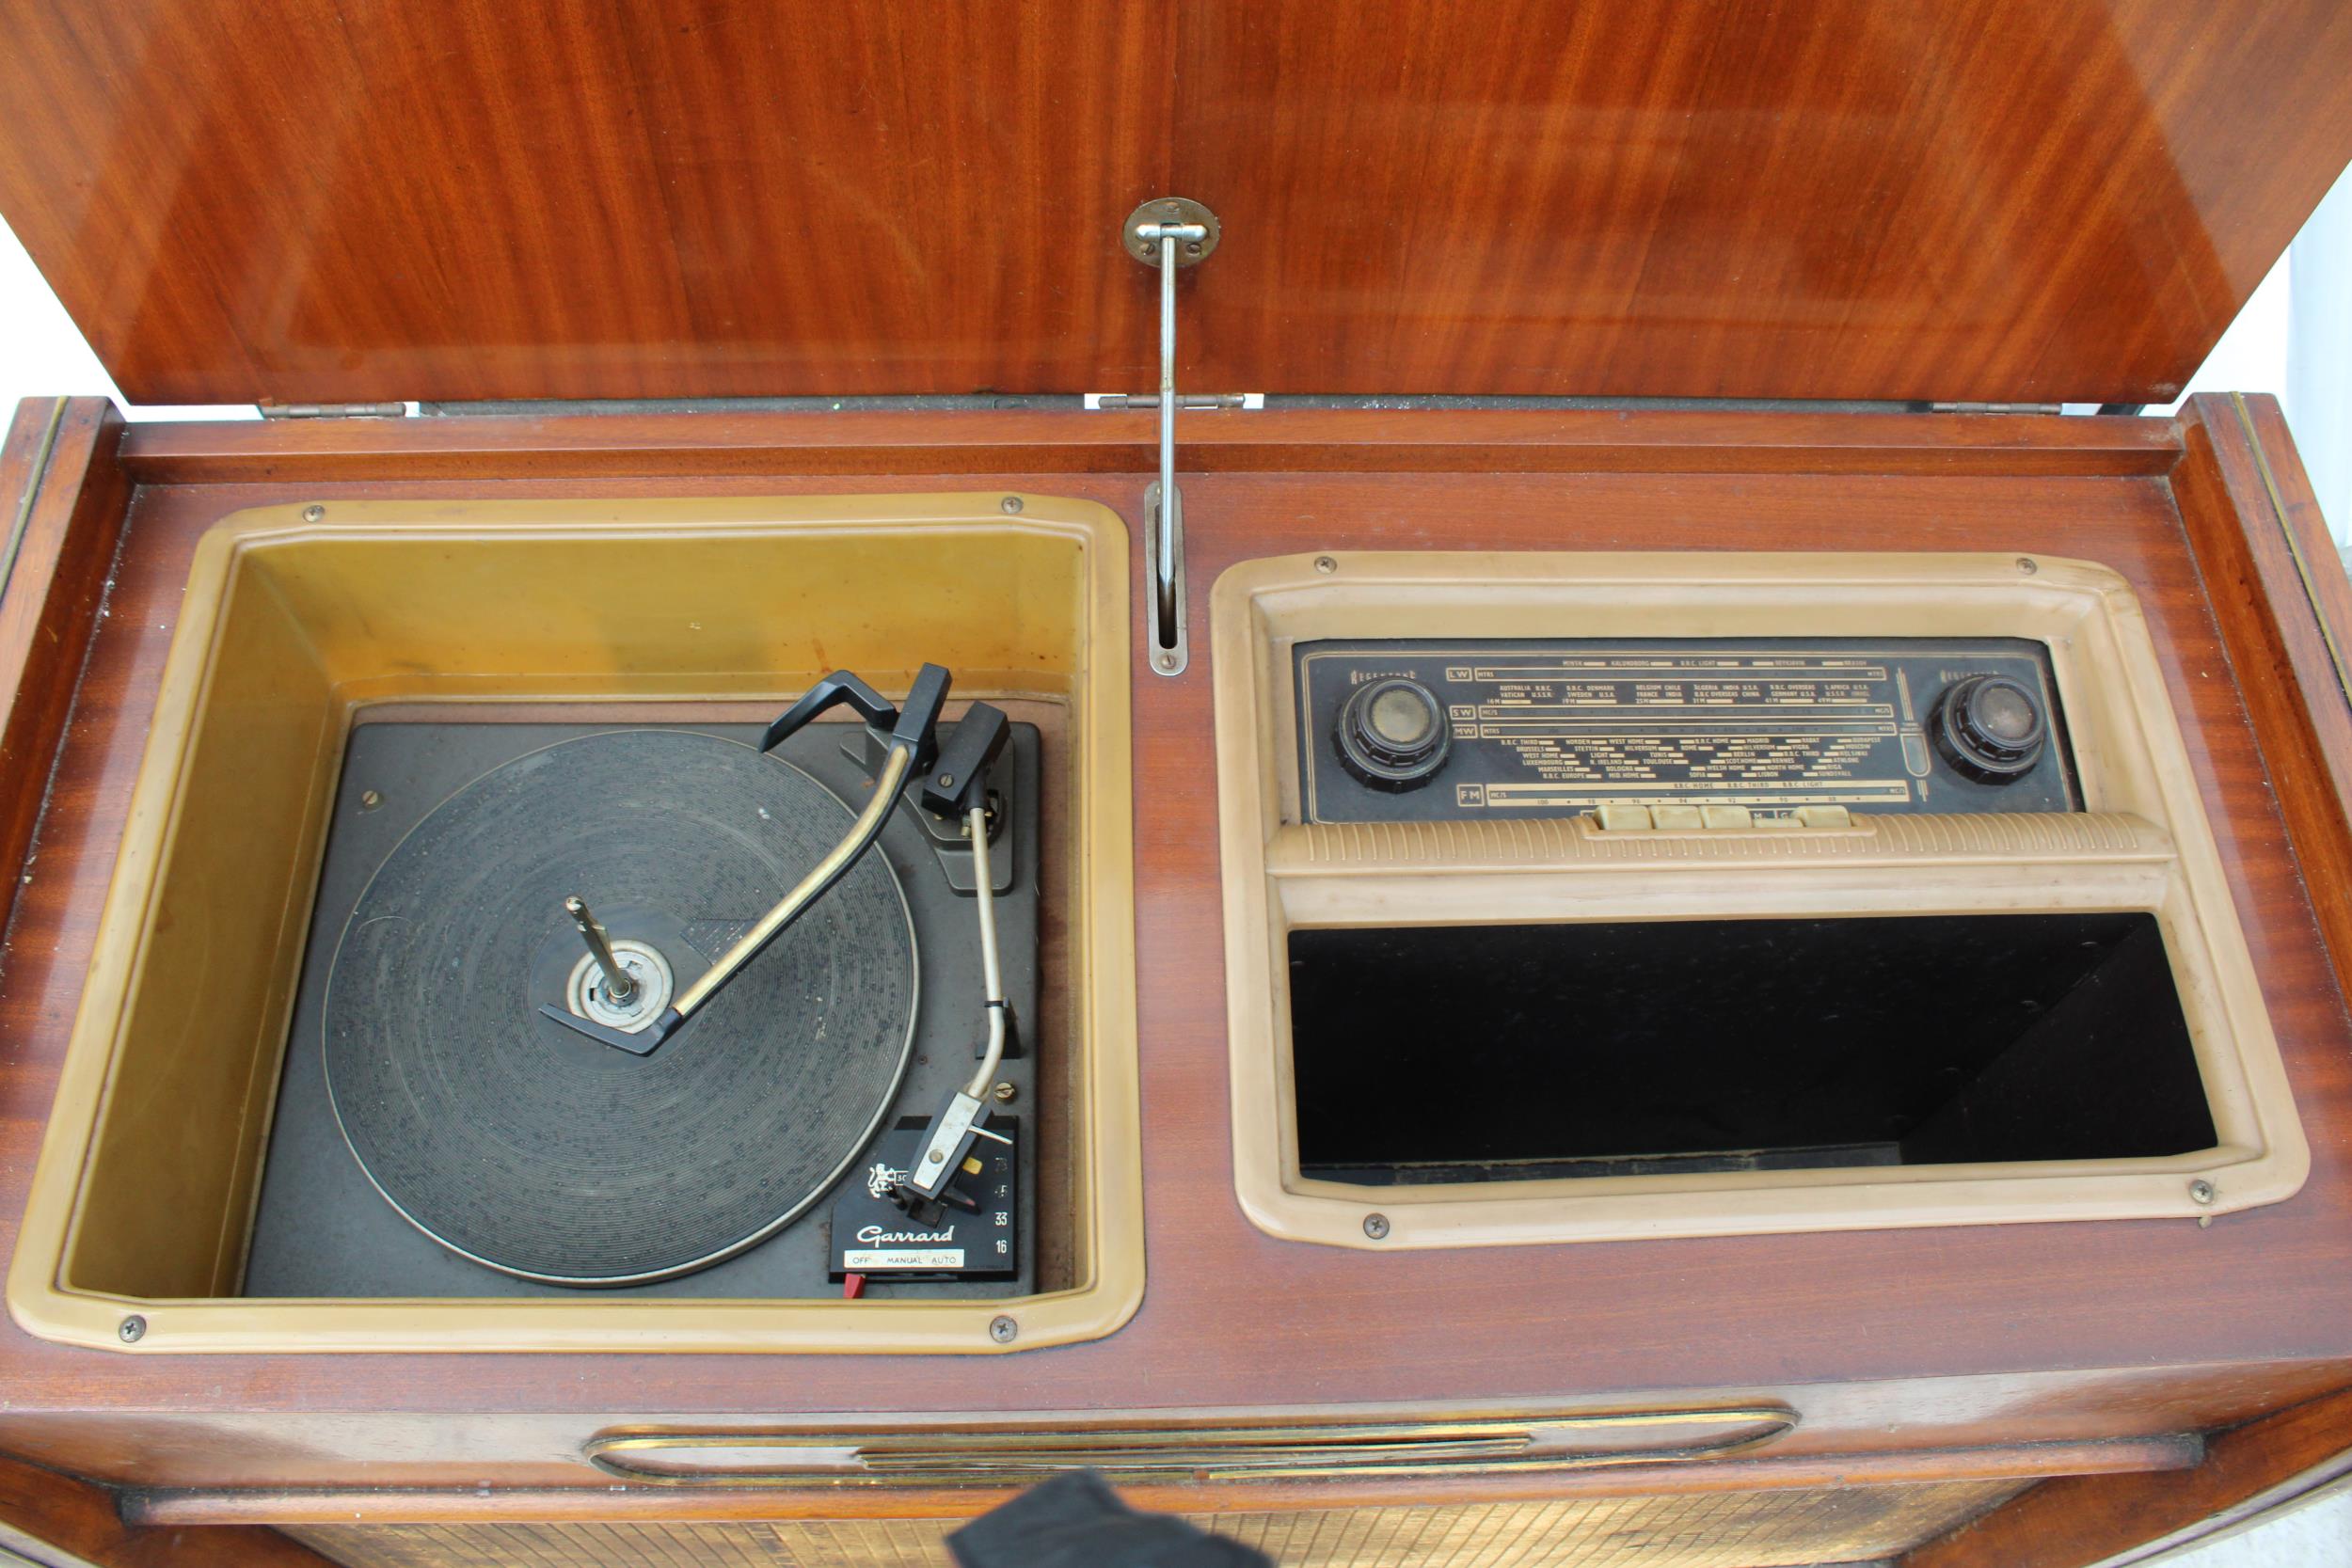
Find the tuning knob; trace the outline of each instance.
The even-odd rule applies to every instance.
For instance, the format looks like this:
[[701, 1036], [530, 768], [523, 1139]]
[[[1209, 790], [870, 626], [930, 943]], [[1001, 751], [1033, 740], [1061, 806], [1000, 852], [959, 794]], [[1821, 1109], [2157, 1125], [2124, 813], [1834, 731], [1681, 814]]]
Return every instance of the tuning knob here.
[[1394, 677], [1367, 683], [1357, 689], [1343, 707], [1337, 724], [1336, 741], [1343, 762], [1357, 778], [1376, 790], [1404, 791], [1421, 786], [1443, 767], [1450, 746], [1450, 733], [1443, 708], [1430, 689], [1411, 679]]
[[1938, 750], [1957, 771], [1986, 784], [2009, 784], [2030, 769], [2039, 758], [2047, 739], [2047, 724], [2033, 693], [2020, 682], [2003, 676], [1977, 674], [1954, 683], [1938, 699], [1931, 727]]

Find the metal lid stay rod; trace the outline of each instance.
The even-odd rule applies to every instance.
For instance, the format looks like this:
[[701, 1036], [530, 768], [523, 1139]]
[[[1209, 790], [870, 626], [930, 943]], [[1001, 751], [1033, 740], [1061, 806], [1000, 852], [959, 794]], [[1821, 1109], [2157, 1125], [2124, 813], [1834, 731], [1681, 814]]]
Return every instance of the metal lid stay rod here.
[[1155, 605], [1162, 648], [1183, 641], [1184, 629], [1176, 618], [1176, 534], [1181, 519], [1181, 494], [1175, 483], [1176, 348], [1175, 284], [1180, 244], [1205, 239], [1206, 228], [1197, 224], [1162, 224], [1155, 229], [1160, 255], [1160, 331], [1159, 443], [1160, 490], [1159, 525], [1155, 540]]
[[1200, 204], [1182, 198], [1160, 198], [1145, 203], [1130, 215], [1123, 237], [1130, 254], [1158, 269], [1160, 277], [1159, 480], [1146, 489], [1145, 505], [1151, 579], [1150, 668], [1163, 675], [1179, 675], [1188, 664], [1184, 561], [1182, 497], [1175, 481], [1176, 351], [1176, 275], [1178, 268], [1198, 263], [1215, 248], [1220, 230], [1214, 214]]

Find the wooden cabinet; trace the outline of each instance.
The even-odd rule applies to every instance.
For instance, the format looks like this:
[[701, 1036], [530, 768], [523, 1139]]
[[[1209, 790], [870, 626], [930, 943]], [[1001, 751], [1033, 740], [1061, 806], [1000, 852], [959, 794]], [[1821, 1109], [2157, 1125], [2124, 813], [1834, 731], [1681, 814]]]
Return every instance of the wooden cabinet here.
[[[1129, 601], [1084, 655], [1127, 705], [1133, 853], [1060, 868], [1132, 902], [1135, 1125], [1141, 1216], [1118, 1242], [1142, 1258], [1141, 1306], [1077, 1341], [858, 1354], [694, 1354], [664, 1345], [173, 1347], [164, 1301], [106, 1300], [119, 1345], [0, 1331], [0, 1522], [94, 1563], [914, 1561], [1033, 1472], [952, 1470], [991, 1433], [1120, 1468], [1136, 1504], [1193, 1515], [1298, 1564], [1477, 1560], [1738, 1568], [1888, 1557], [1917, 1568], [2070, 1568], [2290, 1497], [2344, 1470], [2352, 1449], [2352, 598], [2275, 404], [2208, 396], [2157, 418], [2352, 153], [2352, 11], [2325, 0], [2192, 11], [2169, 4], [1732, 7], [1241, 6], [677, 6], [591, 21], [556, 8], [265, 6], [229, 24], [178, 0], [95, 9], [25, 0], [0, 55], [0, 207], [131, 396], [335, 407], [258, 422], [126, 422], [99, 399], [25, 403], [0, 448], [0, 513], [14, 517], [0, 618], [0, 1235], [13, 1251], [122, 849], [157, 837], [134, 798], [199, 540], [240, 510], [837, 497], [953, 493], [1014, 517], [1024, 496], [1097, 504], [1127, 532]], [[1268, 555], [1624, 551], [1961, 552], [2096, 562], [2137, 598], [2312, 1152], [2309, 1180], [2287, 1200], [2207, 1217], [1380, 1251], [1280, 1241], [1251, 1224], [1234, 1192], [1210, 616], [1218, 575]], [[1153, 416], [1083, 408], [1078, 394], [1152, 386], [1155, 277], [1121, 248], [1121, 216], [1166, 195], [1218, 212], [1218, 251], [1177, 280], [1179, 385], [1221, 405], [1179, 420], [1190, 669], [1163, 675], [1148, 646]], [[1512, 1423], [1627, 1425], [1658, 1416], [1733, 1424], [1721, 1442], [1610, 1439], [1541, 1465], [1419, 1462]], [[778, 1436], [838, 1445], [834, 1473], [766, 1474], [723, 1449]], [[1416, 1458], [1379, 1474], [1327, 1462], [1371, 1432]], [[948, 1451], [946, 1472], [884, 1472], [859, 1449]], [[1045, 973], [1081, 949], [1045, 916]], [[145, 1194], [166, 1226], [186, 1193]]]

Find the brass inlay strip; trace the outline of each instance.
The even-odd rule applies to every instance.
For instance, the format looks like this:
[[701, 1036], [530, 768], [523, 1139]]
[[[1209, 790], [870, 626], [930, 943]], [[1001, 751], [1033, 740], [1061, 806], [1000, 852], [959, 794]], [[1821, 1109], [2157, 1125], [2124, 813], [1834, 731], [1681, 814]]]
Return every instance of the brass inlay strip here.
[[[1481, 1418], [1455, 1421], [1324, 1423], [1081, 1431], [995, 1430], [909, 1435], [807, 1433], [601, 1433], [583, 1446], [587, 1461], [608, 1475], [647, 1486], [754, 1487], [824, 1485], [988, 1486], [1077, 1468], [1095, 1468], [1118, 1480], [1179, 1479], [1199, 1481], [1426, 1475], [1472, 1466], [1481, 1473], [1565, 1470], [1724, 1458], [1761, 1448], [1793, 1432], [1801, 1418], [1786, 1405], [1763, 1404], [1725, 1408]], [[1658, 1430], [1694, 1426], [1732, 1428], [1698, 1442], [1581, 1450], [1547, 1444], [1549, 1434], [1619, 1428]], [[775, 1449], [780, 1463], [766, 1468], [660, 1469], [628, 1462], [634, 1455]], [[794, 1465], [795, 1453], [828, 1462]]]
[[2277, 478], [2250, 417], [2244, 394], [2233, 391], [2230, 396], [2270, 503], [2274, 520], [2290, 554], [2331, 661], [2342, 695], [2352, 704], [2352, 666], [2320, 603], [2311, 564], [2292, 527]]
[[0, 553], [0, 596], [4, 596], [33, 512], [45, 482], [46, 474], [69, 400], [61, 395], [53, 401], [48, 422], [34, 455], [31, 473], [15, 510], [4, 553]]

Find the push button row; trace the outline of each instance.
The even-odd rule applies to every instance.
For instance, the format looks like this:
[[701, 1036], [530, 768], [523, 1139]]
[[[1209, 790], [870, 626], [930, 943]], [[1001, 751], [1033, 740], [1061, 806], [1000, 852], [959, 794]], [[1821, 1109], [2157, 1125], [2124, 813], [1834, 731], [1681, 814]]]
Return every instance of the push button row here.
[[1612, 803], [1598, 806], [1592, 814], [1598, 827], [1607, 832], [1628, 832], [1772, 829], [1781, 830], [1846, 829], [1853, 826], [1850, 809], [1842, 805], [1804, 805], [1785, 816], [1757, 816], [1747, 806], [1716, 804], [1697, 805], [1663, 804], [1655, 806]]

